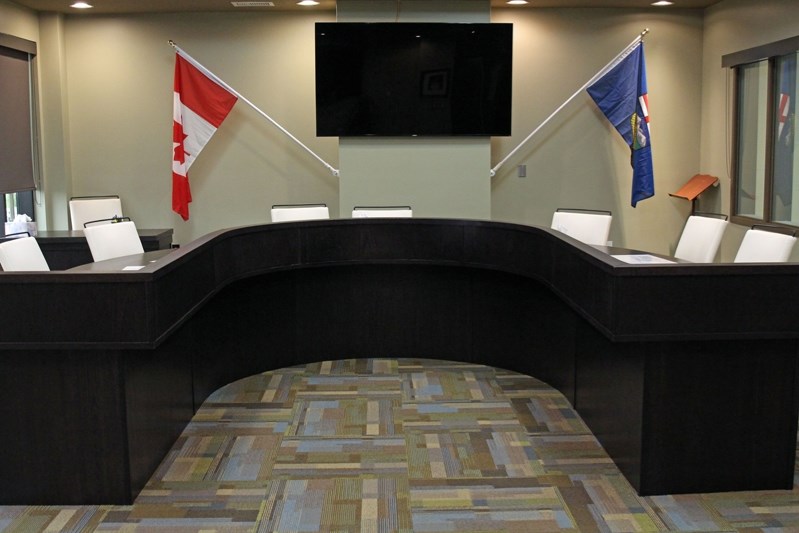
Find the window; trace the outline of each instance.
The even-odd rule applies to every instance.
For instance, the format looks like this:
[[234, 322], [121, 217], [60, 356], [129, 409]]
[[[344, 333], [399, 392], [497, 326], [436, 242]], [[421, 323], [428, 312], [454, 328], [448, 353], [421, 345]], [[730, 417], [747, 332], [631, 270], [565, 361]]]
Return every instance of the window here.
[[724, 56], [722, 66], [732, 68], [735, 80], [734, 117], [732, 210], [732, 221], [744, 225], [763, 222], [794, 227], [799, 226], [799, 180], [795, 183], [794, 176], [799, 177], [799, 143], [796, 138], [795, 115], [797, 92], [797, 60], [799, 56], [799, 37]]
[[799, 157], [795, 157], [799, 145], [795, 133], [795, 114], [797, 95], [797, 59], [799, 53], [795, 52], [778, 57], [776, 61], [776, 90], [773, 105], [776, 115], [773, 121], [773, 160], [772, 221], [794, 225], [799, 225], [799, 182], [794, 187], [794, 176], [799, 177], [798, 165]]
[[4, 34], [0, 34], [0, 163], [0, 195], [3, 199], [5, 221], [12, 220], [17, 214], [24, 213], [34, 218], [33, 192], [35, 186], [36, 151], [34, 137], [35, 128], [33, 58], [36, 53], [36, 43]]
[[12, 193], [3, 195], [5, 212], [4, 221], [12, 221], [19, 214], [26, 214], [34, 220], [33, 191], [23, 191], [25, 192]]

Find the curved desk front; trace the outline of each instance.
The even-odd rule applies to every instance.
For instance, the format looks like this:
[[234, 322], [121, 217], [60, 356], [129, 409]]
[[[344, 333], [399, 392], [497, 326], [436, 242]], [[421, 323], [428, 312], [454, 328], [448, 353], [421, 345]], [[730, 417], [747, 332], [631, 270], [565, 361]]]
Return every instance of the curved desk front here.
[[129, 503], [135, 498], [202, 401], [215, 389], [234, 380], [263, 371], [319, 360], [358, 357], [424, 357], [484, 363], [533, 375], [563, 391], [639, 494], [651, 494], [792, 488], [799, 408], [797, 378], [799, 265], [630, 265], [550, 229], [479, 221], [404, 219], [362, 219], [283, 223], [218, 231], [169, 253], [154, 252], [60, 272], [0, 274], [0, 418], [5, 438], [0, 441], [0, 504]]

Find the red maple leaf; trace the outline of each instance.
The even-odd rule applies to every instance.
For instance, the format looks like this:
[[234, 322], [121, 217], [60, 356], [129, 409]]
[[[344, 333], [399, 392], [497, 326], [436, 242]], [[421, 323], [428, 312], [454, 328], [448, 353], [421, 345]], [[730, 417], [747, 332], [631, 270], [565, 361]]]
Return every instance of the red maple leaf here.
[[185, 163], [186, 152], [185, 154], [184, 140], [188, 137], [183, 131], [182, 125], [176, 121], [173, 124], [173, 143], [177, 143], [174, 148], [173, 160], [181, 164]]

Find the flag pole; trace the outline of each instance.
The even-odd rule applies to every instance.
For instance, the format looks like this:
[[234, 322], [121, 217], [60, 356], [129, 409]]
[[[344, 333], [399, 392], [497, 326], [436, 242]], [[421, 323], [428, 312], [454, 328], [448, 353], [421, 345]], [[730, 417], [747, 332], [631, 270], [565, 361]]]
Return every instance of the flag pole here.
[[339, 175], [339, 170], [330, 165], [292, 134], [267, 114], [221, 79], [206, 68], [178, 46], [174, 41], [170, 40], [168, 42], [180, 55], [204, 74], [244, 102], [252, 108], [290, 138], [331, 171], [332, 175], [338, 177]]
[[614, 67], [629, 54], [631, 50], [643, 40], [643, 38], [650, 30], [647, 28], [642, 32], [616, 56], [593, 76], [581, 87], [554, 111], [519, 144], [507, 155], [490, 170], [490, 177], [494, 177], [498, 169], [502, 166], [541, 129], [568, 104], [583, 91], [595, 81]]

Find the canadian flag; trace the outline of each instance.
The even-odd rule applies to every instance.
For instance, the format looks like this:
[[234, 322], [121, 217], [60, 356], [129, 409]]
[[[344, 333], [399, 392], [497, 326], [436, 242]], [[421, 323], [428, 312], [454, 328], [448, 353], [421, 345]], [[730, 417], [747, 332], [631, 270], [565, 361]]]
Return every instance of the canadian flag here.
[[207, 76], [177, 52], [176, 54], [174, 81], [173, 118], [172, 209], [187, 221], [189, 217], [189, 204], [192, 200], [188, 177], [188, 172], [193, 162], [227, 116], [237, 100], [236, 96]]

